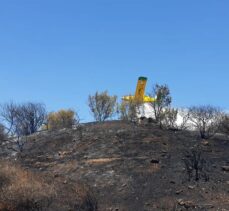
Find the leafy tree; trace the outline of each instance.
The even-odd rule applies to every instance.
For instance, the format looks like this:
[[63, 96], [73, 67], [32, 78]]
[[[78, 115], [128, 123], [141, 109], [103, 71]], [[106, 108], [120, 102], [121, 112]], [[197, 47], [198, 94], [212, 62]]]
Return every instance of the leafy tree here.
[[160, 127], [162, 127], [163, 120], [165, 115], [165, 109], [170, 107], [172, 100], [172, 98], [170, 94], [170, 90], [168, 86], [166, 85], [162, 85], [156, 84], [153, 88], [152, 96], [156, 96], [156, 101], [151, 103], [153, 109], [154, 117], [157, 123], [159, 123]]
[[90, 110], [92, 113], [96, 121], [102, 122], [110, 118], [116, 114], [118, 106], [117, 105], [117, 96], [110, 96], [107, 91], [105, 91], [100, 93], [98, 92], [97, 92], [93, 95], [89, 95], [88, 99], [88, 103]]

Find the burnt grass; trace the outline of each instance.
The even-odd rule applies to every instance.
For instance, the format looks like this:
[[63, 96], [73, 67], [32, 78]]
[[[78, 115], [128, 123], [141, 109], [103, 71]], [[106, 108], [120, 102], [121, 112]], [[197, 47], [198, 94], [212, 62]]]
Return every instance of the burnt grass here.
[[[103, 123], [93, 123], [83, 124], [80, 129], [65, 129], [58, 131], [43, 132], [30, 137], [24, 148], [23, 152], [17, 155], [18, 160], [22, 166], [34, 172], [38, 172], [44, 174], [52, 175], [54, 180], [58, 181], [62, 186], [63, 198], [68, 189], [63, 188], [65, 184], [74, 185], [80, 182], [89, 186], [98, 203], [98, 210], [129, 211], [172, 210], [229, 210], [229, 172], [222, 169], [222, 166], [229, 166], [229, 140], [227, 136], [219, 135], [209, 140], [201, 140], [196, 133], [187, 131], [176, 131], [162, 130], [155, 124], [138, 125], [117, 121], [111, 121]], [[200, 149], [202, 157], [206, 163], [206, 167], [202, 171], [208, 176], [209, 180], [200, 178], [198, 181], [188, 176], [184, 160], [186, 152], [196, 148]], [[8, 160], [16, 158], [8, 156]]]

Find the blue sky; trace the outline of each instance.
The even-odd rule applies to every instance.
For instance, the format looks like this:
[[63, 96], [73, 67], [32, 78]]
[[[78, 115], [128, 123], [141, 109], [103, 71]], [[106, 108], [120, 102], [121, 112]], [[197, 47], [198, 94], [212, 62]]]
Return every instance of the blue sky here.
[[229, 0], [194, 0], [190, 1], [178, 0], [165, 0], [161, 1], [151, 0], [34, 0], [1, 0], [0, 5], [0, 104], [12, 100], [17, 102], [32, 101], [45, 103], [49, 111], [54, 111], [63, 108], [73, 108], [78, 111], [82, 120], [87, 121], [92, 120], [87, 106], [88, 95], [98, 91], [108, 90], [110, 94], [116, 94], [120, 98], [126, 94], [134, 93], [138, 76], [148, 76], [147, 92], [151, 91], [152, 83], [168, 84], [172, 93], [174, 106], [181, 107], [204, 104], [212, 104], [229, 110], [228, 84], [229, 76]]

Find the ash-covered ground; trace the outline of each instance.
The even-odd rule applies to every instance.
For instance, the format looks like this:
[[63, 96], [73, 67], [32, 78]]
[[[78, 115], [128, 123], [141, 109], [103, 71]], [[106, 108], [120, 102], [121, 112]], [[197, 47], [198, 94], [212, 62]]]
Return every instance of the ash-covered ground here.
[[[29, 137], [22, 153], [12, 156], [10, 150], [5, 150], [6, 146], [1, 146], [1, 153], [2, 159], [14, 160], [17, 159], [26, 169], [46, 175], [51, 175], [53, 179], [61, 183], [63, 193], [66, 191], [63, 185], [77, 184], [79, 181], [90, 186], [91, 189], [98, 202], [98, 210], [105, 211], [111, 210], [116, 211], [185, 210], [229, 210], [229, 137], [222, 135], [218, 135], [211, 139], [207, 140], [202, 140], [198, 138], [198, 134], [194, 132], [184, 131], [172, 131], [162, 130], [155, 124], [138, 125], [117, 121], [112, 121], [103, 123], [90, 123], [82, 125], [79, 129], [65, 129], [58, 131], [43, 132]], [[196, 150], [197, 148], [201, 153], [200, 177], [198, 181], [195, 180], [195, 171], [192, 172], [193, 176], [189, 178], [188, 171], [184, 162], [192, 159], [192, 150]]]

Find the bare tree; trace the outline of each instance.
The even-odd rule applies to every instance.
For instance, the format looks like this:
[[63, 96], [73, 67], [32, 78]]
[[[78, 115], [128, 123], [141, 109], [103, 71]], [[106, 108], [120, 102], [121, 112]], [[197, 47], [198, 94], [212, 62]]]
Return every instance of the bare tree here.
[[151, 105], [153, 109], [154, 116], [157, 123], [159, 123], [160, 127], [162, 127], [162, 123], [164, 116], [164, 112], [166, 108], [170, 107], [172, 100], [172, 96], [171, 98], [169, 87], [166, 85], [161, 85], [157, 84], [153, 87], [153, 91], [151, 96], [156, 96], [156, 101], [151, 103]]
[[30, 103], [23, 104], [18, 107], [17, 112], [17, 118], [19, 123], [19, 127], [21, 131], [22, 135], [29, 135], [34, 133], [37, 132], [44, 122], [46, 117], [46, 110], [43, 104], [39, 103]]
[[199, 131], [201, 138], [205, 139], [209, 138], [215, 134], [219, 129], [220, 124], [222, 120], [222, 113], [220, 109], [216, 107], [208, 105], [206, 106], [194, 106], [189, 108], [189, 119], [195, 128]]
[[5, 124], [8, 131], [8, 133], [21, 136], [24, 135], [28, 135], [37, 132], [38, 130], [44, 122], [44, 121], [46, 117], [46, 110], [44, 105], [40, 103], [30, 103], [32, 102], [21, 104], [16, 104], [12, 102], [11, 102], [1, 106], [1, 110], [0, 115], [2, 119]]
[[190, 120], [190, 115], [188, 111], [188, 109], [179, 109], [178, 112], [178, 116], [179, 120], [178, 118], [179, 123], [178, 128], [180, 130], [185, 130], [189, 128], [190, 126], [190, 122], [189, 124]]
[[117, 107], [118, 109], [117, 102], [117, 96], [110, 96], [107, 91], [105, 91], [100, 93], [96, 92], [95, 95], [89, 95], [88, 100], [88, 104], [91, 111], [96, 121], [102, 122], [113, 116], [117, 113]]
[[16, 125], [17, 111], [17, 105], [15, 103], [11, 102], [3, 105], [1, 105], [0, 116], [1, 119], [4, 124], [5, 129], [7, 130], [7, 134], [14, 134]]
[[16, 137], [15, 143], [16, 143], [19, 150], [19, 151], [23, 151], [22, 150], [27, 138], [23, 136], [25, 136], [29, 135], [38, 131], [38, 130], [42, 125], [46, 117], [46, 112], [45, 107], [43, 104], [39, 103], [32, 103], [16, 104], [12, 102], [11, 102], [1, 106], [0, 116], [4, 124], [8, 134], [12, 136]]

